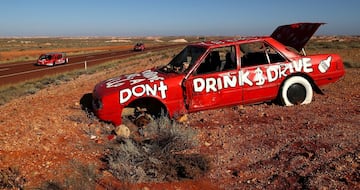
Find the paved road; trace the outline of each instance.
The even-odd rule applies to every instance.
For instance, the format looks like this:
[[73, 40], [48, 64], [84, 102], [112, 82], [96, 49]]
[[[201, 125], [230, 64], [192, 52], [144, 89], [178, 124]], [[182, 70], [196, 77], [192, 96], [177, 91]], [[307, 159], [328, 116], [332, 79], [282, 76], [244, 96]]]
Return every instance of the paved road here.
[[108, 61], [116, 59], [120, 59], [150, 51], [166, 49], [177, 46], [184, 46], [184, 44], [175, 44], [177, 45], [172, 45], [152, 47], [147, 48], [147, 50], [143, 52], [135, 52], [131, 50], [119, 51], [112, 51], [82, 55], [74, 56], [69, 57], [69, 63], [62, 65], [57, 65], [53, 67], [43, 66], [36, 66], [35, 63], [37, 61], [27, 62], [12, 63], [4, 64], [0, 64], [0, 86], [13, 84], [28, 80], [40, 78], [49, 75], [62, 73], [68, 71], [85, 68], [85, 60], [87, 67], [89, 67]]

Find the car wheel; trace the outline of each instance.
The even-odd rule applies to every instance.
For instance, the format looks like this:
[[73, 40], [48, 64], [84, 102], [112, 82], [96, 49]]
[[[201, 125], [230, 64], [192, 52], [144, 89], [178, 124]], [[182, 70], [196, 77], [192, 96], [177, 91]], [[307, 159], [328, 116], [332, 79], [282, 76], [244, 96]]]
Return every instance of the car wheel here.
[[299, 76], [294, 76], [286, 80], [281, 89], [281, 101], [283, 105], [288, 106], [296, 105], [301, 104], [309, 104], [312, 100], [313, 94], [313, 90], [311, 85], [308, 80], [303, 77]]

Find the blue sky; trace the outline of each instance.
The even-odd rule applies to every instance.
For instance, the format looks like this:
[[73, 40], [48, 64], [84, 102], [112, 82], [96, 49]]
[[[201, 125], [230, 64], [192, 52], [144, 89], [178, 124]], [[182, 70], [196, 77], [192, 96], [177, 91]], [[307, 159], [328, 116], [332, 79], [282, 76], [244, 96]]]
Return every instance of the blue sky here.
[[0, 36], [132, 36], [160, 36], [207, 35], [270, 35], [275, 28], [280, 25], [298, 22], [323, 22], [328, 23], [321, 27], [316, 34], [321, 35], [360, 35], [360, 0], [305, 0], [301, 1], [281, 0], [253, 0], [249, 1], [235, 0], [63, 0], [59, 1], [43, 0], [2, 0], [0, 4]]

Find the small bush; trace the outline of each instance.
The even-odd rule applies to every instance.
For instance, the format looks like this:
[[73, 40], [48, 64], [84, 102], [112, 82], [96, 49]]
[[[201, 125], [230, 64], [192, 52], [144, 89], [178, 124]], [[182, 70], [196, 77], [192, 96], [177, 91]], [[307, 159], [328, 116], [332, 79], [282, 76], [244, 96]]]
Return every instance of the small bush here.
[[26, 181], [24, 177], [20, 175], [20, 173], [18, 169], [14, 167], [10, 167], [5, 169], [0, 169], [0, 189], [6, 189], [4, 188], [13, 189], [23, 189]]
[[61, 190], [65, 189], [60, 183], [51, 181], [48, 181], [44, 183], [41, 188], [38, 189], [40, 190]]
[[360, 63], [351, 62], [345, 61], [343, 63], [346, 68], [360, 68]]
[[26, 91], [26, 94], [34, 94], [40, 90], [40, 89], [33, 87], [32, 88], [28, 88]]
[[42, 190], [52, 190], [83, 189], [95, 189], [97, 180], [101, 177], [97, 174], [97, 170], [95, 166], [93, 165], [85, 165], [80, 163], [76, 161], [71, 161], [69, 165], [64, 167], [65, 170], [71, 170], [72, 172], [63, 182], [53, 181], [48, 181], [44, 182], [40, 188], [37, 189]]
[[116, 142], [110, 144], [103, 160], [106, 162], [108, 170], [119, 180], [129, 182], [151, 182], [174, 181], [185, 179], [194, 179], [200, 177], [208, 171], [209, 165], [206, 158], [199, 154], [194, 154], [186, 153], [188, 150], [197, 144], [195, 138], [195, 130], [171, 121], [165, 117], [161, 117], [145, 127], [144, 134], [150, 138], [138, 140], [132, 139], [117, 138]]

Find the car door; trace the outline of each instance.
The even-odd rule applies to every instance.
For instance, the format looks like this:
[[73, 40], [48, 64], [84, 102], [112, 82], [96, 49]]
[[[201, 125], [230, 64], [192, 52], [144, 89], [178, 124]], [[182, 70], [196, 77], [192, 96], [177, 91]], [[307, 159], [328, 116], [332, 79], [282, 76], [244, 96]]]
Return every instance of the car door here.
[[57, 57], [57, 64], [63, 64], [64, 62], [64, 58], [63, 60], [62, 54], [58, 54]]
[[284, 65], [287, 61], [279, 52], [264, 41], [259, 41], [255, 42], [249, 43], [239, 45], [243, 55], [241, 59], [241, 67], [240, 72], [244, 76], [242, 80], [243, 80], [243, 102], [244, 104], [260, 102], [275, 99], [277, 95], [281, 80], [277, 80], [282, 77], [281, 72], [282, 65]]
[[190, 75], [184, 83], [185, 89], [186, 99], [185, 103], [189, 111], [190, 112], [214, 108], [239, 103], [242, 99], [241, 90], [238, 84], [238, 80], [237, 63], [235, 46], [227, 46], [227, 47], [212, 49], [204, 59], [200, 63], [196, 70]]

